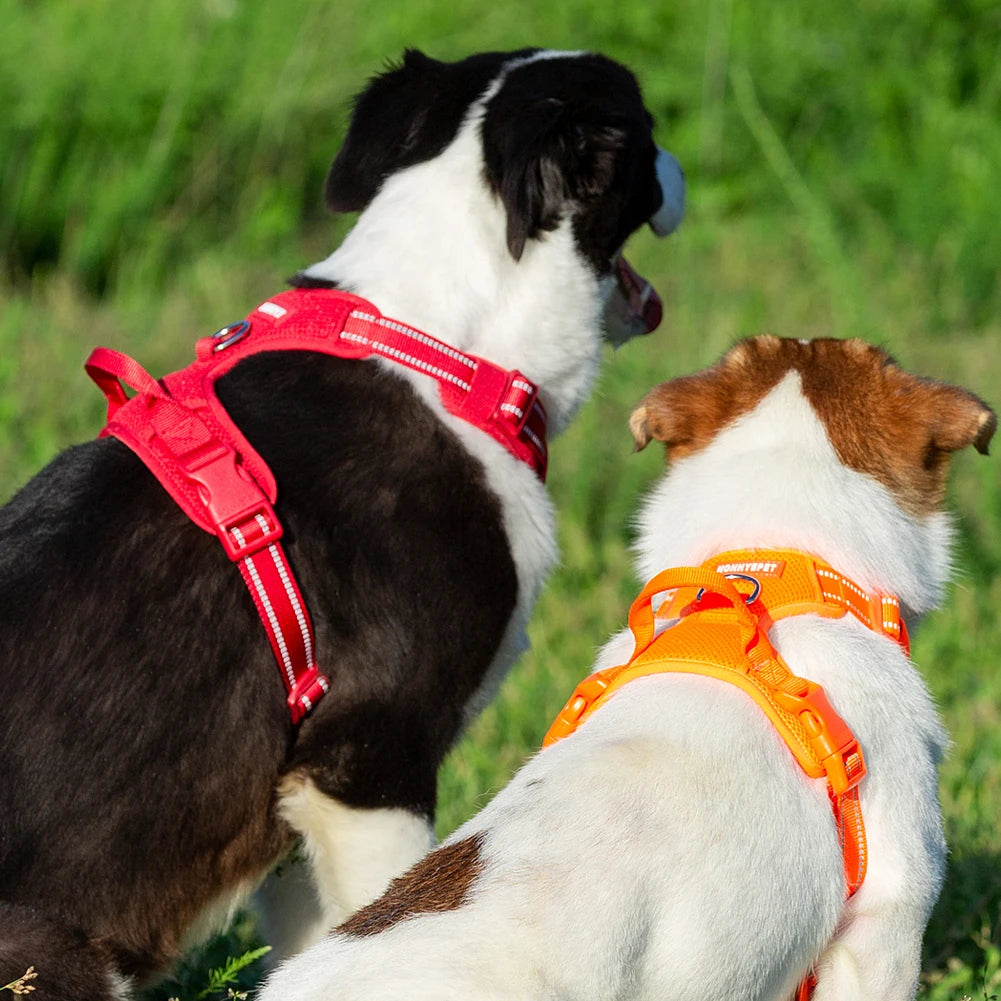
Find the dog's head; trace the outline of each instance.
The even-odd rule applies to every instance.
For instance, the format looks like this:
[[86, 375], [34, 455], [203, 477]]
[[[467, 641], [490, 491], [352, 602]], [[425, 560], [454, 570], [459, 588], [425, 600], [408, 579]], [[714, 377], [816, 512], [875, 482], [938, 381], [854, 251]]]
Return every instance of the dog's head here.
[[[807, 341], [763, 335], [740, 342], [714, 366], [697, 374], [666, 382], [650, 391], [632, 415], [630, 425], [638, 450], [654, 439], [664, 442], [671, 462], [706, 449], [725, 430], [751, 414], [772, 390], [794, 373], [798, 380], [798, 390], [820, 422], [841, 464], [885, 485], [903, 509], [919, 517], [937, 511], [943, 501], [950, 454], [971, 445], [984, 455], [997, 426], [997, 416], [988, 405], [965, 389], [908, 374], [884, 351], [859, 340], [822, 339]], [[792, 440], [797, 432], [795, 426], [777, 427], [773, 434]]]
[[608, 335], [613, 342], [655, 329], [661, 318], [661, 303], [647, 282], [626, 263], [620, 251], [628, 236], [647, 221], [658, 235], [668, 235], [681, 221], [684, 199], [684, 179], [674, 157], [655, 146], [651, 120], [631, 72], [600, 55], [524, 50], [516, 52], [479, 54], [455, 63], [442, 63], [413, 50], [406, 52], [400, 65], [375, 78], [357, 98], [348, 133], [326, 180], [326, 201], [336, 212], [363, 211], [391, 175], [439, 156], [450, 144], [471, 113], [480, 116], [483, 180], [503, 206], [506, 220], [504, 239], [511, 258], [520, 261], [528, 244], [570, 219], [578, 251], [608, 287]]

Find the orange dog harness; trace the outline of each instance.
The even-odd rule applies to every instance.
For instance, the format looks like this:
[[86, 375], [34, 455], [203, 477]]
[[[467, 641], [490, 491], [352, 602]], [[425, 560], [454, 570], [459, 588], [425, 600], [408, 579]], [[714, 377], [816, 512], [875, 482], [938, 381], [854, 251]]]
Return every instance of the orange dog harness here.
[[[822, 561], [795, 550], [750, 550], [722, 553], [698, 567], [675, 568], [661, 572], [646, 585], [629, 610], [629, 625], [636, 643], [629, 663], [594, 673], [579, 684], [545, 736], [543, 748], [570, 734], [617, 690], [633, 679], [658, 673], [675, 672], [705, 675], [736, 685], [752, 697], [765, 712], [808, 777], [826, 779], [842, 850], [848, 898], [862, 885], [866, 869], [866, 841], [857, 788], [866, 771], [862, 751], [849, 727], [833, 709], [820, 686], [793, 674], [769, 642], [766, 634], [777, 619], [808, 612], [832, 619], [850, 613], [875, 632], [888, 636], [910, 652], [897, 598], [891, 595], [873, 596]], [[658, 634], [655, 623], [657, 618], [678, 621]], [[798, 999], [809, 997], [810, 978], [801, 985]]]

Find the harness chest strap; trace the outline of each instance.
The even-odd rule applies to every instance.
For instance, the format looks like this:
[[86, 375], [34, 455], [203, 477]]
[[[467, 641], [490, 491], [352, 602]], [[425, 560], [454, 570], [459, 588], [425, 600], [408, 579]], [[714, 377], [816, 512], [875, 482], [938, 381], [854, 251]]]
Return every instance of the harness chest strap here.
[[[100, 436], [116, 436], [139, 456], [183, 510], [202, 529], [217, 536], [230, 559], [237, 563], [263, 624], [286, 686], [292, 722], [297, 723], [329, 687], [315, 662], [315, 643], [310, 617], [281, 544], [282, 526], [273, 509], [278, 488], [270, 469], [227, 414], [215, 392], [215, 382], [246, 357], [266, 351], [308, 350], [356, 360], [376, 355], [436, 378], [445, 409], [491, 435], [544, 480], [547, 462], [545, 413], [535, 386], [516, 371], [506, 371], [481, 358], [460, 352], [412, 327], [381, 316], [370, 302], [337, 290], [290, 290], [268, 299], [246, 319], [196, 343], [196, 362], [156, 381], [134, 359], [107, 348], [94, 349], [85, 368], [108, 398], [108, 421]], [[130, 400], [122, 383], [138, 391]]]
[[[663, 672], [702, 674], [736, 685], [750, 695], [766, 713], [807, 776], [826, 779], [843, 858], [847, 895], [850, 899], [864, 881], [867, 857], [864, 827], [857, 788], [865, 773], [864, 759], [856, 738], [828, 701], [821, 686], [793, 674], [768, 641], [765, 631], [775, 620], [794, 614], [815, 613], [829, 618], [852, 614], [875, 632], [888, 636], [908, 651], [907, 631], [899, 615], [899, 601], [891, 595], [873, 596], [823, 562], [796, 551], [752, 550], [721, 554], [701, 566], [665, 570], [647, 584], [630, 609], [629, 623], [636, 645], [628, 663], [597, 672], [581, 682], [552, 725], [543, 742], [544, 748], [572, 732], [617, 690], [635, 678]], [[657, 616], [678, 621], [657, 635], [655, 621]], [[809, 997], [812, 979], [805, 979], [796, 997], [802, 1001]]]

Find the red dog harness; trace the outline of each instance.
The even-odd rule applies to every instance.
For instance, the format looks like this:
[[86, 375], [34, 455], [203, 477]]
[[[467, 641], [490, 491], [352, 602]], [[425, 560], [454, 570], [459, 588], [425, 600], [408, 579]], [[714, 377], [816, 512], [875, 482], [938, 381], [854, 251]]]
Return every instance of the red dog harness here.
[[[752, 697], [765, 712], [807, 775], [826, 779], [843, 858], [848, 899], [861, 887], [866, 871], [866, 840], [857, 787], [866, 772], [862, 751], [850, 728], [831, 706], [821, 686], [793, 675], [765, 635], [777, 619], [806, 612], [834, 618], [850, 613], [872, 630], [896, 641], [908, 652], [909, 645], [897, 598], [891, 595], [871, 595], [822, 561], [793, 550], [751, 550], [722, 553], [700, 566], [665, 570], [649, 582], [632, 605], [628, 620], [636, 643], [629, 663], [597, 672], [580, 683], [544, 738], [544, 747], [570, 734], [618, 689], [635, 678], [666, 672], [701, 674], [736, 685]], [[802, 982], [797, 998], [803, 1001], [811, 995], [812, 976]], [[657, 635], [655, 618], [679, 620]]]
[[[188, 516], [205, 531], [217, 535], [230, 559], [237, 563], [262, 621], [287, 690], [287, 701], [293, 724], [298, 723], [329, 687], [328, 679], [317, 669], [312, 622], [281, 544], [282, 526], [273, 510], [278, 488], [270, 469], [227, 414], [215, 392], [215, 382], [244, 358], [267, 351], [308, 350], [345, 358], [382, 357], [437, 379], [441, 401], [448, 411], [488, 433], [544, 479], [547, 465], [546, 419], [536, 386], [516, 371], [506, 371], [481, 358], [458, 351], [412, 327], [382, 316], [371, 303], [341, 291], [292, 289], [267, 300], [246, 319], [196, 343], [196, 362], [157, 381], [130, 357], [106, 348], [95, 348], [84, 367], [108, 398], [108, 421], [100, 436], [116, 436], [139, 456]], [[121, 383], [134, 387], [136, 395], [129, 400]]]

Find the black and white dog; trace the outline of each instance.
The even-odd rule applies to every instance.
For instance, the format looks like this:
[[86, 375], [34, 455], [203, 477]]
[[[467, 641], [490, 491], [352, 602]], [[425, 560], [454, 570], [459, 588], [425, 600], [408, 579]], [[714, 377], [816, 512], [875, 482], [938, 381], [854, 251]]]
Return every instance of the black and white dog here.
[[[370, 900], [431, 846], [437, 766], [465, 722], [488, 698], [525, 644], [524, 626], [555, 555], [553, 510], [540, 479], [494, 439], [445, 412], [431, 380], [380, 361], [353, 361], [303, 352], [273, 352], [242, 362], [219, 382], [219, 398], [276, 476], [286, 548], [315, 622], [318, 656], [332, 689], [296, 730], [252, 601], [217, 541], [196, 527], [134, 455], [113, 437], [83, 444], [58, 457], [0, 511], [0, 661], [5, 719], [0, 742], [0, 982], [12, 981], [34, 965], [38, 1000], [114, 998], [163, 969], [191, 942], [219, 924], [299, 838], [309, 865], [278, 882], [277, 896], [299, 898], [284, 945], [294, 949]], [[626, 238], [646, 221], [663, 236], [681, 221], [684, 183], [675, 160], [655, 145], [636, 81], [625, 68], [599, 55], [527, 50], [479, 55], [448, 65], [412, 52], [364, 90], [326, 184], [333, 210], [362, 213], [337, 252], [296, 277], [297, 286], [344, 288], [457, 349], [518, 370], [537, 384], [554, 432], [566, 426], [587, 396], [598, 366], [603, 335], [619, 340], [657, 325], [660, 302], [620, 256]]]

